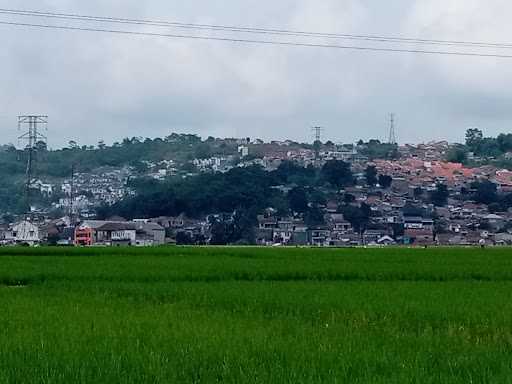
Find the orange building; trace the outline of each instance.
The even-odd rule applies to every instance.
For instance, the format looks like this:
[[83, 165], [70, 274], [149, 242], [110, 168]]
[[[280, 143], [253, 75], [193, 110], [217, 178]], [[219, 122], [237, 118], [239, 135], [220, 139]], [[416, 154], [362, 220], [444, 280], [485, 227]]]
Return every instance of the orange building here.
[[93, 233], [93, 229], [89, 227], [83, 228], [78, 227], [75, 231], [75, 242], [74, 240], [75, 245], [80, 246], [92, 246], [94, 243]]

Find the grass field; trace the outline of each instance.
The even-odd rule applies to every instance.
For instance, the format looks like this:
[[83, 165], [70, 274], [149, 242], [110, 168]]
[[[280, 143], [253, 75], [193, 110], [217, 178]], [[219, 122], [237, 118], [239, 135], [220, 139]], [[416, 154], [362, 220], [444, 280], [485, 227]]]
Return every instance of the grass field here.
[[97, 249], [0, 248], [0, 383], [317, 383], [512, 383], [512, 249], [378, 249], [372, 250], [216, 248]]

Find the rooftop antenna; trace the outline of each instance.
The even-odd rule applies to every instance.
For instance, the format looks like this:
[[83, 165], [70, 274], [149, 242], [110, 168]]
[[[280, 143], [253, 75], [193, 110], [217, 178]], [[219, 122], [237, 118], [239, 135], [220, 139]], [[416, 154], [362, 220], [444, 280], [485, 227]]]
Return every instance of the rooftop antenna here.
[[42, 115], [23, 115], [18, 117], [18, 130], [23, 133], [18, 138], [18, 140], [28, 142], [24, 149], [27, 151], [28, 155], [26, 170], [25, 195], [25, 203], [28, 210], [27, 214], [30, 214], [31, 208], [30, 188], [32, 184], [38, 146], [38, 144], [42, 142], [46, 145], [47, 141], [46, 135], [41, 131], [47, 131], [48, 116]]
[[396, 128], [395, 124], [396, 122], [395, 115], [396, 114], [392, 113], [390, 115], [390, 126], [388, 142], [389, 144], [396, 145], [397, 143]]

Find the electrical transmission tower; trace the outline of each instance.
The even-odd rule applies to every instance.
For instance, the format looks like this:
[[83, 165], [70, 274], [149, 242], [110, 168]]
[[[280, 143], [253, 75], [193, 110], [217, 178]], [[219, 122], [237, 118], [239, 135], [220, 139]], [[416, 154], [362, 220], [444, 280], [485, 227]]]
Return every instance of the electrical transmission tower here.
[[322, 134], [324, 130], [324, 128], [319, 126], [315, 126], [317, 127], [313, 127], [312, 130], [315, 138], [315, 142], [321, 142], [322, 136]]
[[26, 172], [25, 197], [25, 202], [28, 209], [30, 212], [30, 189], [32, 184], [37, 152], [38, 146], [42, 142], [45, 146], [47, 139], [43, 132], [47, 130], [48, 116], [36, 115], [18, 116], [18, 130], [24, 133], [18, 137], [18, 141], [23, 141], [27, 143], [25, 149], [28, 155], [27, 161]]
[[397, 143], [396, 127], [395, 124], [396, 122], [394, 113], [393, 112], [390, 116], [390, 126], [388, 142], [389, 144], [396, 145]]

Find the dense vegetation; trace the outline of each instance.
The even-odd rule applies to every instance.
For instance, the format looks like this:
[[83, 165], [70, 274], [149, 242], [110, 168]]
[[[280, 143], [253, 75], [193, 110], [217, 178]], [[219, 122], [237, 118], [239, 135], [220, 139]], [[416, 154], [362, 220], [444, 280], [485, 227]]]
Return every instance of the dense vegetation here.
[[[80, 172], [89, 172], [101, 167], [121, 167], [126, 166], [143, 167], [142, 161], [150, 161], [157, 162], [163, 160], [189, 161], [195, 158], [199, 158], [236, 153], [236, 144], [229, 145], [225, 143], [219, 144], [212, 138], [203, 141], [197, 135], [179, 134], [173, 134], [163, 139], [159, 138], [154, 139], [126, 138], [120, 143], [115, 143], [109, 147], [100, 141], [97, 146], [80, 146], [72, 140], [67, 147], [57, 150], [48, 150], [43, 142], [37, 144], [37, 173], [42, 176], [51, 177], [70, 177], [72, 165]], [[0, 152], [0, 175], [5, 173], [14, 174], [25, 174], [26, 151], [21, 151], [12, 146], [6, 146]]]
[[347, 218], [358, 228], [365, 222], [369, 222], [369, 208], [365, 205], [353, 206], [348, 194], [339, 193], [341, 188], [354, 185], [355, 181], [349, 164], [342, 161], [329, 161], [320, 169], [302, 167], [291, 162], [283, 162], [276, 171], [268, 172], [257, 166], [233, 169], [227, 173], [203, 174], [187, 178], [173, 178], [166, 182], [138, 179], [131, 184], [138, 193], [133, 197], [122, 201], [112, 206], [104, 206], [97, 210], [100, 218], [119, 216], [126, 218], [144, 218], [185, 215], [192, 218], [199, 218], [212, 214], [217, 214], [213, 244], [255, 243], [254, 232], [257, 215], [263, 213], [266, 208], [272, 207], [281, 216], [296, 215], [304, 218], [307, 225], [316, 226], [324, 224], [324, 216], [322, 208], [329, 199], [340, 200], [342, 207], [340, 211], [347, 214]]
[[512, 330], [510, 325], [512, 272], [509, 250], [420, 249], [342, 250], [223, 248], [103, 249], [30, 249], [14, 248], [2, 250], [0, 261], [0, 383], [27, 382], [56, 383], [139, 383], [143, 382], [190, 383], [311, 383], [315, 382], [386, 383], [501, 383], [508, 382], [512, 372]]
[[[512, 168], [512, 160], [508, 155], [512, 150], [512, 134], [501, 134], [496, 137], [485, 137], [482, 130], [475, 128], [467, 129], [464, 145], [460, 144], [452, 147], [447, 155], [447, 161], [462, 163], [470, 165], [491, 164], [510, 169]], [[478, 163], [469, 157], [470, 154], [478, 158]]]

